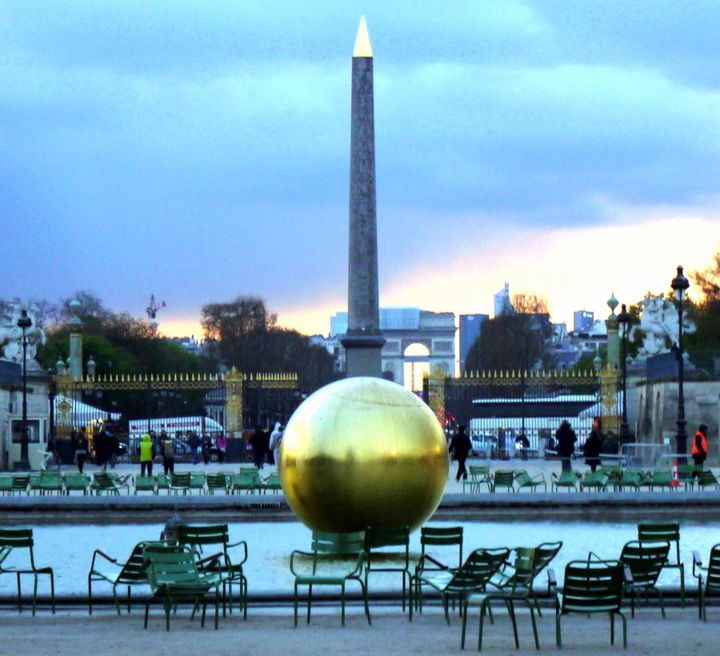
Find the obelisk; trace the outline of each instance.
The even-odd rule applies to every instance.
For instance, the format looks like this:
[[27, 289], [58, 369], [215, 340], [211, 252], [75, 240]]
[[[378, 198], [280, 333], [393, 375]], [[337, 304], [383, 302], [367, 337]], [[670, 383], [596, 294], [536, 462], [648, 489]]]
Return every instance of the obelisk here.
[[376, 212], [374, 127], [373, 55], [365, 18], [361, 17], [352, 58], [351, 150], [349, 215], [348, 329], [342, 343], [346, 351], [347, 377], [366, 376], [381, 377], [381, 349], [385, 342], [379, 327], [379, 295]]

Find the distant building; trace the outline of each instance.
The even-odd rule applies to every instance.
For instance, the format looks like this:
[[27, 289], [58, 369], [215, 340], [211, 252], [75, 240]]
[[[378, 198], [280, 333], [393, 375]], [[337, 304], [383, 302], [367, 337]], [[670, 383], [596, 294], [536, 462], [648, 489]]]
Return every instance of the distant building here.
[[[395, 308], [380, 308], [380, 328], [386, 341], [381, 353], [383, 377], [396, 382], [414, 391], [421, 391], [423, 375], [438, 372], [449, 375], [455, 375], [455, 314], [451, 312], [436, 313], [415, 307], [397, 307]], [[344, 352], [340, 340], [347, 330], [347, 312], [338, 312], [331, 319], [331, 334], [324, 344], [330, 353], [337, 353], [336, 368], [344, 371]]]
[[512, 314], [516, 312], [516, 310], [512, 304], [510, 297], [509, 284], [505, 283], [504, 288], [494, 295], [494, 316], [497, 317], [506, 314]]
[[193, 335], [189, 337], [172, 337], [167, 339], [179, 345], [188, 351], [199, 356], [203, 352], [204, 346], [204, 342], [198, 342]]
[[573, 332], [588, 332], [591, 328], [594, 322], [594, 313], [586, 310], [582, 310], [573, 312]]
[[460, 362], [460, 373], [465, 372], [467, 356], [471, 347], [479, 337], [481, 332], [481, 326], [484, 321], [489, 319], [489, 315], [485, 314], [464, 314], [459, 316], [459, 340]]

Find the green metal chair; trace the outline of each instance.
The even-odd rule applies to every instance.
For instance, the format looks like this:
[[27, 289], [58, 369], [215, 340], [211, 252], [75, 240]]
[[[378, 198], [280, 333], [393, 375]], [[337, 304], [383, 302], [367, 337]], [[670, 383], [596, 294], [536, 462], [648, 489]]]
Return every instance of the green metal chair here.
[[521, 469], [519, 470], [515, 470], [515, 483], [517, 486], [517, 492], [524, 488], [529, 488], [534, 492], [541, 484], [545, 492], [547, 492], [547, 486], [544, 475], [541, 472], [534, 477], [530, 477], [526, 470]]
[[266, 492], [274, 493], [278, 492], [282, 490], [281, 482], [279, 473], [275, 472], [269, 474], [266, 478], [259, 483], [257, 488], [259, 492], [263, 494]]
[[693, 575], [697, 579], [698, 585], [698, 606], [699, 618], [703, 621], [707, 621], [706, 601], [709, 593], [720, 593], [720, 542], [711, 548], [710, 555], [707, 567], [703, 567], [700, 555], [698, 551], [693, 551]]
[[653, 469], [650, 474], [650, 490], [660, 489], [675, 490], [677, 486], [673, 485], [672, 473], [670, 469], [659, 469]]
[[30, 482], [30, 474], [13, 474], [12, 479], [12, 493], [27, 494]]
[[647, 600], [649, 590], [654, 591], [658, 596], [662, 617], [666, 617], [661, 589], [656, 586], [657, 580], [664, 565], [667, 561], [670, 545], [668, 541], [656, 541], [650, 542], [632, 541], [625, 544], [621, 553], [620, 562], [629, 569], [632, 576], [627, 578], [624, 584], [624, 593], [629, 594], [631, 601], [631, 616], [634, 617], [635, 611], [635, 601], [638, 591], [644, 591]]
[[117, 614], [121, 614], [117, 591], [119, 586], [127, 586], [127, 608], [129, 613], [131, 609], [131, 590], [132, 586], [148, 584], [144, 554], [144, 550], [150, 543], [144, 541], [137, 544], [126, 561], [122, 563], [99, 549], [94, 550], [88, 575], [88, 605], [89, 615], [92, 615], [93, 607], [93, 583], [106, 582], [111, 584], [114, 602]]
[[609, 480], [607, 475], [600, 471], [594, 472], [586, 472], [582, 477], [580, 481], [580, 491], [584, 491], [586, 488], [591, 490], [602, 491], [607, 491], [608, 481]]
[[153, 476], [144, 476], [138, 475], [134, 477], [134, 494], [136, 495], [140, 492], [150, 492], [154, 495], [157, 495], [156, 481]]
[[4, 495], [12, 495], [13, 491], [13, 478], [11, 474], [0, 473], [0, 492]]
[[188, 488], [191, 494], [193, 490], [197, 490], [199, 494], [203, 494], [205, 490], [206, 482], [206, 476], [205, 472], [190, 472], [190, 480]]
[[[33, 576], [32, 616], [36, 613], [38, 581], [40, 576], [49, 576], [50, 580], [52, 614], [55, 613], [54, 575], [52, 567], [36, 567], [34, 556], [34, 541], [32, 529], [22, 528], [0, 528], [0, 574], [11, 574], [16, 576], [18, 605], [18, 609], [22, 613], [22, 595], [21, 578], [24, 574]], [[23, 565], [5, 564], [11, 554], [18, 554], [20, 559], [24, 560]], [[23, 558], [23, 551], [27, 551], [27, 556]]]
[[169, 631], [170, 611], [176, 608], [180, 601], [187, 599], [193, 602], [192, 620], [198, 608], [202, 605], [201, 626], [204, 626], [208, 597], [208, 593], [214, 592], [213, 602], [215, 607], [215, 629], [218, 629], [219, 601], [219, 592], [220, 578], [213, 576], [206, 576], [201, 573], [189, 548], [180, 550], [173, 547], [166, 548], [151, 545], [143, 551], [147, 565], [147, 576], [152, 592], [145, 605], [144, 628], [147, 628], [150, 602], [156, 598], [162, 601], [165, 617], [166, 630]]
[[678, 522], [645, 522], [638, 524], [638, 540], [642, 542], [657, 541], [666, 541], [670, 543], [673, 558], [669, 557], [663, 565], [663, 569], [678, 569], [680, 574], [681, 605], [685, 607], [685, 568], [680, 556], [680, 527]]
[[86, 474], [79, 472], [71, 472], [63, 474], [65, 494], [69, 496], [72, 491], [82, 491], [83, 495], [87, 495], [90, 484], [90, 477]]
[[614, 491], [623, 491], [627, 488], [629, 488], [639, 492], [645, 478], [645, 474], [642, 470], [634, 469], [626, 469], [621, 472], [620, 477], [613, 482]]
[[710, 469], [703, 469], [698, 475], [695, 480], [698, 488], [703, 490], [707, 488], [712, 488], [716, 490], [720, 490], [720, 482]]
[[155, 475], [156, 492], [159, 496], [161, 490], [164, 490], [168, 494], [170, 494], [171, 482], [170, 476], [163, 473]]
[[59, 496], [63, 491], [63, 481], [61, 473], [57, 471], [50, 471], [46, 470], [36, 474], [31, 474], [29, 487], [30, 491], [43, 496], [47, 494], [57, 493]]
[[490, 474], [490, 465], [469, 465], [468, 470], [469, 478], [463, 480], [463, 491], [464, 493], [467, 487], [471, 493], [479, 493], [481, 485], [486, 485], [489, 491], [490, 490], [492, 481]]
[[260, 483], [260, 479], [258, 470], [254, 468], [241, 469], [240, 472], [232, 476], [231, 482], [229, 488], [229, 492], [234, 494], [235, 493], [245, 492], [249, 494], [254, 492], [257, 490]]
[[126, 489], [129, 493], [129, 487], [125, 480], [120, 478], [114, 477], [106, 472], [95, 472], [90, 485], [91, 493], [93, 492], [97, 495], [101, 495], [104, 493], [110, 495], [119, 495], [121, 490]]
[[369, 527], [366, 532], [365, 539], [366, 560], [365, 575], [365, 586], [369, 591], [368, 580], [369, 574], [373, 572], [395, 572], [400, 574], [402, 579], [402, 595], [401, 600], [402, 610], [405, 611], [406, 598], [411, 587], [411, 578], [409, 558], [409, 527], [391, 528]]
[[[365, 531], [346, 533], [330, 533], [315, 531], [312, 536], [312, 550], [308, 552], [296, 550], [291, 553], [290, 562], [290, 570], [294, 578], [294, 624], [297, 628], [298, 618], [298, 598], [299, 586], [308, 586], [307, 613], [307, 623], [310, 622], [312, 599], [313, 586], [339, 586], [341, 590], [341, 624], [345, 625], [346, 584], [350, 581], [357, 581], [361, 588], [367, 622], [371, 625], [371, 618], [368, 603], [367, 589], [364, 582], [364, 573], [366, 560], [365, 551]], [[301, 562], [310, 560], [309, 566], [302, 567]]]
[[493, 493], [497, 492], [498, 488], [504, 488], [510, 491], [515, 492], [515, 474], [513, 470], [496, 470], [493, 475], [491, 490]]
[[556, 491], [560, 488], [577, 491], [578, 489], [578, 477], [575, 471], [562, 471], [559, 476], [554, 471], [551, 475], [551, 487], [552, 491]]
[[[420, 612], [422, 612], [422, 586], [429, 586], [439, 593], [443, 606], [446, 622], [450, 625], [449, 610], [448, 606], [450, 598], [459, 600], [462, 605], [469, 594], [483, 591], [493, 575], [500, 569], [510, 553], [510, 549], [504, 548], [485, 549], [481, 548], [471, 552], [461, 567], [457, 568], [447, 567], [427, 554], [419, 561], [414, 576], [416, 584], [413, 588], [417, 595], [416, 604]], [[412, 622], [414, 604], [410, 603], [409, 618]], [[425, 569], [425, 561], [430, 561], [432, 569]]]
[[177, 495], [180, 491], [184, 496], [190, 491], [190, 472], [178, 472], [170, 474], [170, 492]]
[[[493, 601], [505, 601], [512, 624], [516, 648], [519, 648], [519, 643], [514, 605], [518, 601], [526, 603], [530, 611], [536, 649], [540, 649], [534, 611], [538, 608], [536, 599], [533, 593], [533, 582], [538, 570], [538, 562], [535, 548], [513, 548], [514, 557], [497, 573], [490, 579], [489, 584], [494, 588], [487, 588], [482, 592], [474, 592], [467, 595], [463, 603], [462, 617], [461, 649], [464, 649], [468, 611], [469, 604], [480, 604], [480, 613], [478, 649], [482, 650], [483, 626], [486, 612], [491, 612], [489, 604]], [[500, 580], [496, 579], [500, 573]]]
[[220, 491], [223, 494], [227, 494], [229, 482], [227, 473], [219, 472], [221, 473], [208, 473], [206, 477], [206, 483], [209, 494], [215, 494], [216, 491]]
[[[220, 577], [223, 595], [223, 609], [225, 609], [225, 600], [228, 599], [230, 612], [232, 613], [233, 586], [239, 586], [239, 608], [247, 619], [247, 579], [244, 573], [243, 567], [248, 557], [248, 546], [245, 540], [230, 544], [228, 524], [204, 525], [191, 525], [181, 524], [178, 528], [178, 543], [190, 547], [198, 559], [198, 565], [201, 572], [207, 575], [214, 574]], [[216, 547], [220, 549], [220, 554], [203, 555], [203, 548]]]
[[572, 561], [566, 564], [562, 592], [556, 597], [556, 643], [558, 648], [562, 647], [561, 626], [561, 617], [573, 613], [588, 615], [595, 613], [608, 613], [610, 620], [611, 644], [614, 644], [615, 636], [614, 618], [618, 614], [622, 620], [623, 634], [623, 645], [627, 649], [627, 632], [626, 619], [621, 610], [624, 580], [623, 567], [619, 561], [588, 560]]

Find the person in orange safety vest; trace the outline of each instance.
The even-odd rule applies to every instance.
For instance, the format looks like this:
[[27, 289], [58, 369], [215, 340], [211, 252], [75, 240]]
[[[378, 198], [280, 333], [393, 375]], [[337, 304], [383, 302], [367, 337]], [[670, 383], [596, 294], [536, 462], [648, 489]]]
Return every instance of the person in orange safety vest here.
[[708, 453], [707, 432], [708, 428], [705, 424], [701, 424], [698, 429], [694, 437], [692, 445], [692, 456], [697, 469], [702, 469]]

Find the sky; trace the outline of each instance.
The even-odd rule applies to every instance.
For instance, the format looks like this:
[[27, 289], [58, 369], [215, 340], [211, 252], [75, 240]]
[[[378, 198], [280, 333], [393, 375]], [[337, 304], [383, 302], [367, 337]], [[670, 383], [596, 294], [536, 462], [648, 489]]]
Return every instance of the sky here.
[[648, 292], [665, 293], [679, 263], [689, 272], [707, 268], [720, 240], [720, 2], [662, 0], [544, 0], [442, 1], [200, 0], [2, 0], [0, 7], [0, 216], [4, 242], [0, 297], [57, 301], [79, 290], [90, 290], [114, 310], [142, 317], [151, 293], [168, 304], [157, 314], [162, 333], [200, 335], [201, 305], [247, 294], [261, 296], [281, 324], [309, 334], [329, 332], [329, 316], [347, 307], [347, 267], [351, 56], [360, 15], [366, 15], [374, 55], [380, 304], [461, 313], [492, 312], [493, 294], [509, 283], [511, 293], [536, 293], [548, 299], [553, 321], [571, 323], [573, 310], [587, 309], [604, 318], [612, 292], [621, 302], [636, 303]]

